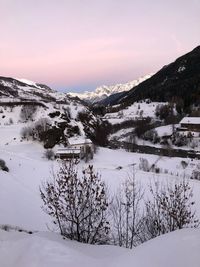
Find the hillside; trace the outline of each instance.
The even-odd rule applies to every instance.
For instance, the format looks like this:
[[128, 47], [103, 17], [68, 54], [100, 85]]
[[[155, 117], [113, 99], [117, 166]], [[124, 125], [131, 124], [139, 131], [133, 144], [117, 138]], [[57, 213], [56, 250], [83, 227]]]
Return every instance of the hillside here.
[[200, 45], [190, 52], [182, 56], [177, 59], [172, 63], [164, 67], [150, 78], [140, 84], [129, 91], [121, 95], [116, 99], [109, 104], [113, 104], [111, 105], [122, 103], [126, 105], [130, 105], [136, 101], [144, 99], [150, 99], [153, 101], [163, 102], [174, 101], [180, 105], [185, 109], [191, 105], [199, 105], [200, 101]]
[[[69, 137], [75, 137], [84, 140], [84, 138], [89, 137], [95, 140], [95, 133], [97, 126], [101, 125], [102, 121], [93, 115], [87, 107], [81, 101], [69, 98], [65, 93], [61, 93], [54, 90], [45, 85], [42, 85], [31, 81], [14, 79], [12, 78], [0, 77], [0, 125], [5, 126], [15, 126], [21, 134], [22, 141], [29, 139], [32, 140], [39, 141], [43, 144], [45, 148], [52, 148], [56, 145], [66, 146]], [[87, 119], [87, 123], [80, 119], [80, 114], [86, 114]]]
[[23, 79], [17, 79], [6, 77], [0, 77], [0, 100], [1, 102], [12, 101], [23, 101], [21, 100], [30, 101], [32, 100], [37, 101], [43, 101], [47, 102], [54, 101], [67, 101], [68, 98], [67, 98], [66, 94], [58, 92], [45, 85], [36, 83], [34, 82]]

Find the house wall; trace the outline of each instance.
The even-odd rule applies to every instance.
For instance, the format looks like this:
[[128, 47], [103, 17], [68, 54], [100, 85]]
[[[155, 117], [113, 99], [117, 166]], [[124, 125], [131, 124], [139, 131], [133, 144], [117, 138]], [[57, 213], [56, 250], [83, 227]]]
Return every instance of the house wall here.
[[65, 153], [67, 154], [61, 153], [63, 154], [56, 154], [56, 157], [61, 159], [65, 159], [78, 158], [80, 157], [80, 154], [74, 153]]
[[187, 128], [189, 131], [195, 131], [200, 132], [200, 124], [191, 124], [181, 123], [181, 127]]
[[94, 149], [94, 147], [92, 143], [87, 143], [89, 144], [85, 143], [87, 144], [83, 143], [85, 144], [80, 144], [70, 145], [71, 149], [72, 148], [80, 149], [81, 151], [85, 151], [86, 146], [89, 146], [93, 151]]

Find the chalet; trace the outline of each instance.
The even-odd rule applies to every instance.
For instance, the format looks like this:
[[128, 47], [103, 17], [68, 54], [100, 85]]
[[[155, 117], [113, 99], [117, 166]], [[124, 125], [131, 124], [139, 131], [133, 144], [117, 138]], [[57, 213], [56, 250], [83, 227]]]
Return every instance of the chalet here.
[[200, 117], [184, 117], [180, 122], [180, 126], [182, 126], [178, 129], [184, 131], [189, 131], [200, 132]]
[[68, 143], [70, 148], [76, 149], [80, 149], [83, 153], [86, 151], [86, 147], [90, 147], [90, 148], [93, 152], [93, 144], [91, 140], [83, 137], [78, 136], [80, 137], [74, 137], [68, 138]]
[[65, 159], [76, 158], [83, 158], [85, 153], [86, 153], [88, 146], [91, 152], [95, 151], [94, 150], [93, 144], [91, 140], [80, 136], [78, 137], [72, 137], [68, 139], [68, 147], [64, 148], [61, 148], [57, 150], [56, 155], [57, 158]]

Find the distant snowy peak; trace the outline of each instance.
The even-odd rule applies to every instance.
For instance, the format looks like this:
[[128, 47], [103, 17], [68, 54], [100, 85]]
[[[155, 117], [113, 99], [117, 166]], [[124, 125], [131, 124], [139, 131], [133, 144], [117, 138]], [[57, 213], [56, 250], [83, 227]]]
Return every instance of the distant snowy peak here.
[[67, 94], [72, 97], [77, 97], [81, 99], [82, 100], [93, 103], [100, 101], [114, 94], [126, 91], [128, 91], [136, 86], [142, 82], [150, 78], [153, 74], [154, 73], [152, 73], [132, 81], [124, 84], [119, 84], [108, 86], [104, 85], [97, 88], [96, 89], [95, 91], [91, 92], [86, 91], [83, 93], [75, 93], [71, 92]]

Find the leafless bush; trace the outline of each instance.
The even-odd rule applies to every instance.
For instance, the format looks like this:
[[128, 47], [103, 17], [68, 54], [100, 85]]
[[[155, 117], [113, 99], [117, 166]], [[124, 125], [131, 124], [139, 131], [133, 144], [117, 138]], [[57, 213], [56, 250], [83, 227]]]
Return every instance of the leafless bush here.
[[154, 129], [150, 129], [152, 130], [147, 130], [149, 131], [145, 132], [143, 136], [144, 140], [147, 140], [154, 143], [158, 143], [160, 139], [156, 130]]
[[142, 220], [141, 207], [141, 202], [143, 195], [143, 191], [140, 185], [136, 183], [135, 178], [134, 171], [126, 180], [122, 187], [118, 191], [112, 202], [111, 211], [112, 216], [113, 220], [113, 234], [114, 244], [128, 248], [132, 248], [137, 245], [142, 242], [140, 240]]
[[71, 119], [71, 111], [70, 107], [63, 107], [63, 109], [65, 116], [69, 119]]
[[47, 158], [49, 160], [53, 160], [55, 158], [55, 154], [53, 150], [52, 149], [48, 149], [44, 151], [46, 152], [44, 154], [45, 158]]
[[33, 132], [33, 127], [29, 126], [25, 126], [27, 127], [23, 127], [21, 130], [20, 134], [22, 139], [27, 139], [27, 140], [31, 138], [33, 138], [34, 133]]
[[23, 106], [22, 106], [20, 114], [20, 120], [23, 122], [30, 120], [34, 119], [33, 118], [33, 114], [34, 115], [37, 109], [37, 106], [35, 105], [25, 105]]
[[192, 173], [192, 177], [191, 178], [193, 179], [200, 180], [200, 162], [193, 171]]
[[49, 119], [47, 118], [41, 118], [36, 122], [29, 126], [23, 127], [21, 131], [21, 137], [24, 139], [31, 139], [40, 141], [44, 141], [45, 137], [45, 133], [50, 129], [51, 125], [51, 123]]
[[149, 172], [150, 167], [149, 164], [148, 160], [144, 158], [140, 158], [139, 169], [145, 171], [145, 172]]
[[13, 124], [13, 119], [11, 118], [9, 118], [9, 123], [10, 125]]
[[47, 118], [42, 118], [38, 120], [34, 125], [34, 139], [41, 141], [45, 138], [44, 134], [50, 129], [51, 125], [51, 123], [49, 119]]
[[187, 227], [196, 227], [200, 224], [193, 209], [194, 201], [192, 200], [193, 196], [193, 193], [188, 181], [187, 183], [184, 178], [182, 181], [174, 183], [173, 185], [162, 186], [158, 183], [155, 183], [150, 189], [152, 199], [146, 202], [146, 214], [144, 220], [144, 227], [143, 234], [144, 241], [169, 232]]
[[9, 168], [7, 167], [6, 162], [2, 159], [0, 159], [0, 170], [2, 170], [8, 172], [9, 172]]
[[60, 168], [59, 172], [55, 175], [52, 180], [45, 183], [40, 191], [44, 205], [44, 209], [53, 219], [54, 223], [58, 225], [61, 233], [65, 237], [85, 243], [98, 244], [108, 243], [109, 223], [107, 220], [107, 214], [108, 202], [105, 184], [101, 180], [98, 174], [95, 174], [92, 166], [89, 166], [88, 170], [83, 172], [83, 176], [79, 177], [74, 160], [70, 162], [64, 162]]
[[83, 159], [84, 159], [86, 163], [90, 160], [93, 159], [94, 153], [93, 148], [91, 146], [87, 145], [85, 145], [83, 155]]
[[183, 160], [182, 159], [181, 164], [182, 168], [184, 169], [188, 166], [188, 162], [187, 162]]
[[134, 151], [134, 147], [136, 143], [136, 137], [134, 133], [132, 133], [126, 138], [125, 149], [128, 151]]

